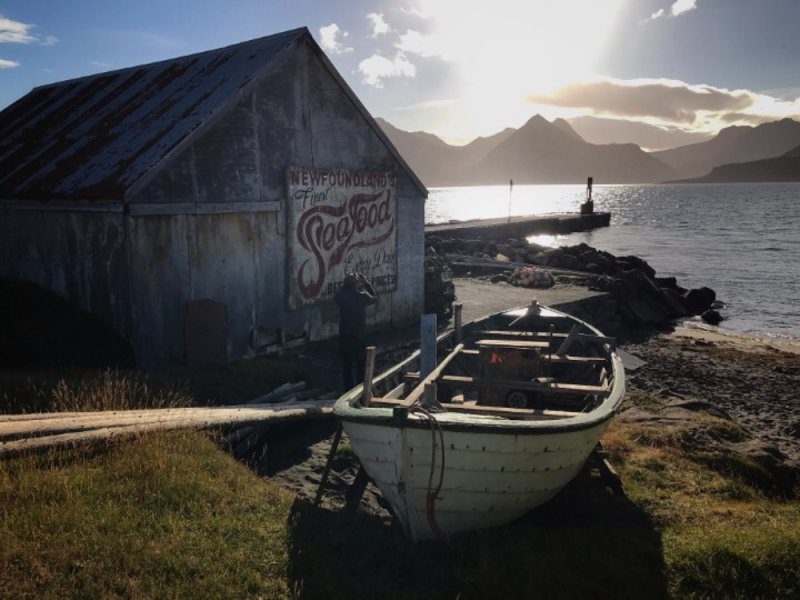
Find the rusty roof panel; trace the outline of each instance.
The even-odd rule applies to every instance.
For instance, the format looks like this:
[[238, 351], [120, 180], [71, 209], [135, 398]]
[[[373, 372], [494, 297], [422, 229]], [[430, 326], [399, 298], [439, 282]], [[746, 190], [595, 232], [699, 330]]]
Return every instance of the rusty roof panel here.
[[273, 59], [278, 52], [307, 31], [301, 28], [215, 50], [169, 60], [42, 86], [35, 89], [0, 113], [0, 199], [121, 199], [124, 191], [155, 165]]

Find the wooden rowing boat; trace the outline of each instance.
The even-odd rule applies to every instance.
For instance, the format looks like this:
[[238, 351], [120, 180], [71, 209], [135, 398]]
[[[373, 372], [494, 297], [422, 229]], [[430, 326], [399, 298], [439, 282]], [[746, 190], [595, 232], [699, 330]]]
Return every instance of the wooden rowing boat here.
[[375, 377], [366, 395], [363, 384], [345, 393], [333, 407], [361, 464], [392, 507], [395, 515], [411, 539], [420, 540], [508, 523], [555, 496], [578, 473], [621, 404], [624, 396], [624, 370], [613, 341], [590, 325], [559, 311], [533, 304], [528, 308], [495, 314], [442, 334], [438, 339], [438, 366], [428, 374], [419, 375], [420, 351]]

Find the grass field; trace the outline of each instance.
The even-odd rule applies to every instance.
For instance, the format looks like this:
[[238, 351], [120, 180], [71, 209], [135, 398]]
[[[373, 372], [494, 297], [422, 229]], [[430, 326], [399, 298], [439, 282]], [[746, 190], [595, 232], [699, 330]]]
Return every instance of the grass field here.
[[[626, 496], [615, 496], [588, 468], [553, 501], [507, 527], [455, 537], [449, 545], [409, 543], [399, 532], [366, 515], [322, 510], [298, 501], [270, 481], [261, 479], [220, 449], [212, 434], [190, 431], [146, 436], [107, 447], [89, 447], [0, 460], [0, 598], [34, 597], [382, 598], [598, 598], [794, 598], [800, 591], [800, 502], [774, 494], [757, 465], [710, 455], [703, 446], [704, 435], [734, 439], [743, 434], [729, 422], [703, 416], [690, 428], [614, 423], [603, 440], [623, 480]], [[95, 386], [65, 394], [64, 398], [83, 398], [92, 391], [125, 389], [136, 402], [180, 402], [180, 396], [160, 396], [153, 389], [100, 378]], [[633, 397], [645, 407], [657, 400]]]
[[190, 431], [165, 435], [151, 435], [101, 451], [79, 450], [0, 461], [0, 597], [68, 597], [77, 598], [122, 597], [286, 597], [289, 593], [287, 573], [287, 523], [293, 499], [276, 486], [265, 484], [221, 451], [204, 435]]
[[132, 369], [53, 368], [0, 370], [0, 413], [28, 413], [33, 412], [115, 410], [142, 408], [162, 408], [180, 406], [230, 404], [245, 403], [287, 381], [308, 380], [310, 388], [315, 375], [302, 360], [296, 357], [272, 357], [248, 360], [232, 361], [222, 365], [193, 369], [178, 369], [147, 373]]

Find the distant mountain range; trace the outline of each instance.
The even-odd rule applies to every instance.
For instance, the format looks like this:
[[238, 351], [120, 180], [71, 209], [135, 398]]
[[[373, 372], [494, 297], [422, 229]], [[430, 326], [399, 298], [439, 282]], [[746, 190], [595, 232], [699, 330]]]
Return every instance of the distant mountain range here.
[[[537, 114], [518, 129], [508, 128], [492, 136], [478, 138], [464, 146], [451, 146], [431, 133], [402, 131], [379, 117], [377, 121], [394, 145], [425, 184], [430, 187], [443, 186], [505, 184], [511, 179], [516, 183], [582, 183], [587, 176], [593, 176], [598, 183], [646, 183], [682, 180], [711, 174], [712, 169], [726, 165], [726, 169], [717, 172], [715, 181], [723, 181], [725, 177], [734, 177], [735, 168], [726, 163], [740, 163], [777, 157], [800, 145], [800, 122], [786, 119], [753, 127], [728, 127], [710, 140], [649, 154], [633, 143], [593, 144], [585, 141], [566, 120], [560, 119], [550, 122]], [[774, 165], [759, 175], [764, 181], [783, 166]], [[758, 165], [735, 175], [755, 177]], [[790, 167], [791, 161], [779, 161], [781, 165]], [[783, 173], [781, 181], [792, 180]]]
[[672, 167], [682, 175], [681, 179], [701, 177], [709, 173], [715, 168], [728, 163], [740, 163], [759, 160], [781, 156], [800, 144], [800, 122], [787, 118], [777, 121], [763, 124], [755, 127], [735, 126], [722, 129], [717, 136], [707, 141], [652, 153], [654, 156]]
[[781, 156], [754, 161], [738, 163], [729, 163], [714, 168], [709, 174], [696, 178], [683, 180], [679, 183], [718, 183], [741, 182], [800, 182], [800, 145]]
[[676, 127], [668, 128], [659, 127], [638, 121], [614, 118], [604, 118], [593, 116], [581, 116], [569, 119], [570, 126], [587, 142], [596, 144], [619, 143], [634, 143], [650, 152], [706, 141], [714, 135], [703, 132], [687, 132]]
[[550, 122], [537, 114], [519, 129], [506, 129], [490, 137], [478, 138], [464, 146], [451, 146], [436, 137], [424, 132], [406, 132], [396, 128], [383, 119], [377, 119], [380, 125], [401, 154], [427, 186], [439, 186], [503, 184], [513, 179], [515, 183], [575, 183], [584, 181], [588, 175], [594, 176], [599, 183], [627, 183], [654, 182], [677, 178], [679, 173], [633, 144], [616, 144], [596, 145], [585, 142], [563, 118]]

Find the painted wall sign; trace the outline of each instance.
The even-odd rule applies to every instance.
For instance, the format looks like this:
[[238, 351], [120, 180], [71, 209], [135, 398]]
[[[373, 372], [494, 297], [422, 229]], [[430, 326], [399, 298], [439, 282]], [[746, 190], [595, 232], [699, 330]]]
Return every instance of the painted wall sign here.
[[289, 261], [288, 286], [288, 304], [291, 309], [300, 308], [332, 297], [341, 285], [346, 273], [351, 271], [362, 272], [367, 276], [378, 293], [396, 289], [397, 216], [396, 211], [397, 176], [390, 172], [361, 172], [345, 170], [323, 170], [291, 167], [287, 171], [288, 199], [288, 223], [287, 232]]

